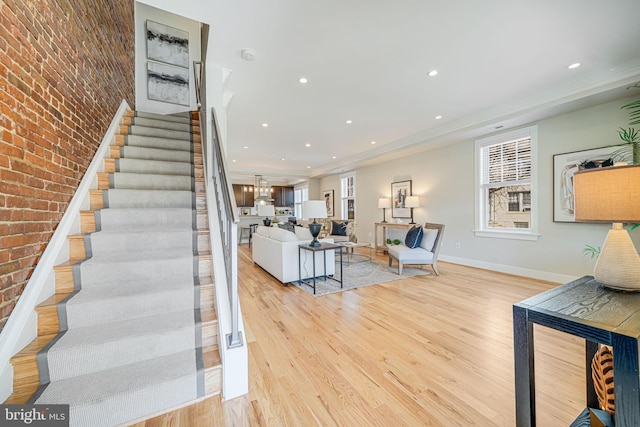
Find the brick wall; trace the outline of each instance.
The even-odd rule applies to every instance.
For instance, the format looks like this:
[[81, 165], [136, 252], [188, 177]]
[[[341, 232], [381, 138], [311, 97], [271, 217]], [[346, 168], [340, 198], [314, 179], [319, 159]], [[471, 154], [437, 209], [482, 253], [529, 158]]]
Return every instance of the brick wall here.
[[4, 325], [52, 234], [63, 215], [113, 116], [123, 99], [134, 107], [134, 1], [127, 0], [0, 0], [0, 330]]

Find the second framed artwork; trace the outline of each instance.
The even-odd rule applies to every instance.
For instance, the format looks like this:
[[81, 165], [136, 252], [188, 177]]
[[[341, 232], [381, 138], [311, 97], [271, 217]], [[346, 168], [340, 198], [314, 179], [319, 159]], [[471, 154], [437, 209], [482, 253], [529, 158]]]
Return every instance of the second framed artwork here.
[[405, 181], [395, 182], [391, 184], [392, 212], [392, 218], [411, 218], [411, 208], [406, 207], [406, 198], [412, 195], [412, 181], [410, 180]]
[[327, 212], [327, 217], [334, 217], [334, 190], [326, 190], [322, 192], [324, 200], [325, 200]]
[[553, 155], [553, 222], [575, 222], [574, 205], [573, 174], [581, 170], [613, 166], [615, 153], [620, 151], [621, 146], [611, 146], [599, 148]]

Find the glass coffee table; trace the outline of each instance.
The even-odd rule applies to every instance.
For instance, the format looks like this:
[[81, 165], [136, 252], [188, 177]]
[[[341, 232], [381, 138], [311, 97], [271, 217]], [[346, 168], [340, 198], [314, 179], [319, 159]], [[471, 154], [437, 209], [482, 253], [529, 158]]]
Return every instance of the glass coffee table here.
[[[346, 263], [347, 267], [350, 263], [365, 262], [371, 262], [372, 246], [371, 242], [363, 242], [359, 243], [349, 242], [339, 242], [335, 243], [335, 244], [345, 249], [344, 253], [346, 254]], [[368, 248], [369, 252], [368, 256], [363, 254], [355, 253], [354, 248]]]

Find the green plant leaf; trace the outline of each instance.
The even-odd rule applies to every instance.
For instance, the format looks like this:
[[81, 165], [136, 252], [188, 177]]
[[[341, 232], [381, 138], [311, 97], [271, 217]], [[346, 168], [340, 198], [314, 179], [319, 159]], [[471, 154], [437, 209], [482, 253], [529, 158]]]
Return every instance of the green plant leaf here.
[[596, 248], [594, 247], [589, 245], [585, 245], [585, 247], [583, 250], [583, 255], [589, 255], [592, 259], [596, 257], [600, 254], [601, 250], [600, 246]]

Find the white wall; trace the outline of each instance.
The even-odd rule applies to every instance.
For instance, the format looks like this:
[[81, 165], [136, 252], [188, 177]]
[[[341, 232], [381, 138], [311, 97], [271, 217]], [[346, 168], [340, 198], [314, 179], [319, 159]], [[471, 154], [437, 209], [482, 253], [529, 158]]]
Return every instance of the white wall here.
[[[432, 222], [446, 224], [441, 259], [559, 282], [592, 273], [595, 260], [583, 255], [584, 244], [600, 246], [604, 240], [609, 226], [603, 224], [553, 223], [553, 194], [552, 177], [553, 155], [562, 153], [606, 146], [620, 143], [616, 132], [618, 128], [626, 126], [628, 119], [627, 113], [619, 109], [629, 99], [612, 102], [533, 123], [538, 125], [539, 203], [539, 227], [540, 237], [537, 242], [478, 237], [474, 237], [474, 141], [470, 140], [357, 170], [356, 191], [356, 207], [357, 237], [366, 241], [374, 228], [373, 223], [382, 221], [382, 210], [377, 208], [378, 197], [390, 197], [390, 183], [411, 178], [414, 195], [419, 195], [422, 206], [413, 210], [416, 223]], [[336, 200], [339, 200], [339, 175], [323, 177], [320, 185], [322, 190], [336, 188]], [[640, 229], [631, 233], [637, 247], [640, 248]], [[391, 219], [391, 211], [387, 209], [387, 221]], [[460, 243], [460, 249], [456, 249], [456, 243]]]
[[[199, 61], [201, 56], [200, 23], [196, 21], [180, 16], [141, 3], [135, 2], [135, 48], [136, 52], [135, 77], [136, 109], [141, 111], [168, 114], [196, 110], [196, 104], [193, 68], [193, 61]], [[146, 45], [146, 20], [150, 20], [189, 32], [189, 68], [190, 106], [185, 106], [147, 99], [147, 68]]]

